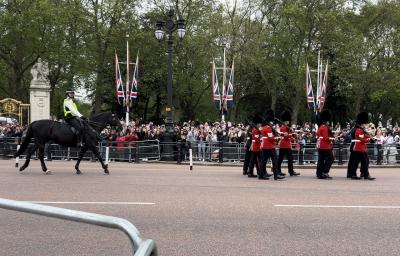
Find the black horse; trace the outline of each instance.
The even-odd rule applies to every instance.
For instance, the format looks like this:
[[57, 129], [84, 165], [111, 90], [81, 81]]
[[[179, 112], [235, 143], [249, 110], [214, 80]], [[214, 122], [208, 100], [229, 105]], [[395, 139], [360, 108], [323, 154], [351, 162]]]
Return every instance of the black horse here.
[[[40, 153], [38, 155], [41, 163], [42, 169], [46, 174], [50, 174], [44, 162], [44, 152], [45, 144], [50, 141], [65, 147], [77, 147], [77, 136], [69, 125], [60, 122], [49, 120], [39, 120], [31, 123], [28, 127], [25, 138], [20, 148], [15, 155], [16, 158], [21, 155], [27, 148], [32, 138], [34, 139], [34, 145], [30, 149], [27, 155], [26, 160], [23, 166], [21, 166], [20, 171], [22, 171], [28, 167], [30, 160], [32, 154], [38, 149]], [[88, 122], [83, 121], [84, 129], [83, 128], [84, 134], [83, 138], [84, 140], [84, 144], [80, 149], [79, 156], [75, 166], [76, 172], [77, 174], [81, 174], [79, 167], [81, 160], [88, 149], [92, 151], [99, 160], [106, 174], [109, 174], [108, 165], [104, 164], [102, 158], [97, 149], [99, 138], [98, 134], [108, 125], [121, 128], [122, 126], [117, 116], [109, 111], [107, 112], [101, 113], [90, 118]]]

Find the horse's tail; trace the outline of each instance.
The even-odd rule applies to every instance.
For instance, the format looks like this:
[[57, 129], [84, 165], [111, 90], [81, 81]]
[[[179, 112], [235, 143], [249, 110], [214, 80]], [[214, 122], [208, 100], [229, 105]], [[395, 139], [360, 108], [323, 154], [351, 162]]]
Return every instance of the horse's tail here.
[[31, 123], [28, 127], [25, 138], [24, 139], [19, 149], [15, 154], [14, 157], [17, 157], [21, 155], [25, 151], [29, 144], [33, 135], [32, 126], [32, 124]]

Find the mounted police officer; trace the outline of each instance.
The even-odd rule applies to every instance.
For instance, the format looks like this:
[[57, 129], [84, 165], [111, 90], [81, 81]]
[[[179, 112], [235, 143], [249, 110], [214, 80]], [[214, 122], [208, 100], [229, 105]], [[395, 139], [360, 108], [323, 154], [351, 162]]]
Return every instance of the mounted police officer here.
[[82, 121], [86, 121], [87, 119], [79, 112], [76, 104], [74, 100], [75, 91], [72, 89], [67, 89], [66, 92], [66, 100], [65, 98], [63, 104], [64, 116], [64, 120], [70, 125], [76, 129], [78, 133], [77, 135], [78, 139], [78, 146], [83, 146], [83, 139], [84, 125]]

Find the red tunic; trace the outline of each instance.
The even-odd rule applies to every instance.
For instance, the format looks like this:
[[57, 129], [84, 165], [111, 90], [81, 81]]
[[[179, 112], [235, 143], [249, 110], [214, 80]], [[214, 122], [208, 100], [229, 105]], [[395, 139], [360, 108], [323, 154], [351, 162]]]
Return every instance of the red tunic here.
[[280, 132], [282, 133], [286, 133], [288, 134], [284, 135], [280, 142], [280, 148], [287, 148], [291, 149], [292, 147], [292, 137], [290, 133], [289, 135], [289, 130], [287, 126], [283, 125], [280, 128]]
[[368, 143], [370, 141], [370, 137], [367, 133], [366, 135], [363, 130], [359, 128], [356, 128], [355, 134], [355, 138], [354, 142], [355, 142], [354, 146], [353, 151], [362, 152], [367, 152], [367, 148], [366, 143]]
[[270, 126], [266, 125], [261, 128], [262, 143], [261, 145], [262, 149], [274, 149], [275, 147], [275, 139], [272, 128]]
[[318, 145], [317, 148], [326, 150], [327, 149], [332, 149], [333, 146], [332, 141], [330, 138], [329, 131], [328, 127], [324, 124], [320, 126], [317, 131], [317, 137], [318, 141], [317, 146], [319, 143], [319, 147]]
[[260, 131], [256, 128], [252, 128], [252, 151], [257, 152], [261, 151], [260, 147], [261, 147], [260, 135]]

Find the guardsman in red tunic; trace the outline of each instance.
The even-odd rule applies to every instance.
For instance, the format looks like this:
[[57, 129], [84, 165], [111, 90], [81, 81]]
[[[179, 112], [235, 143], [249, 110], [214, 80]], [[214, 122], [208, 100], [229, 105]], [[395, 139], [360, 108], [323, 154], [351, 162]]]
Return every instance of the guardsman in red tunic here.
[[289, 112], [288, 111], [284, 111], [281, 116], [281, 119], [282, 123], [280, 127], [280, 132], [283, 137], [280, 141], [279, 146], [278, 168], [280, 174], [285, 175], [281, 170], [281, 166], [285, 155], [288, 161], [288, 169], [290, 176], [296, 176], [300, 175], [300, 173], [295, 172], [293, 166], [293, 162], [292, 145], [293, 137], [291, 129], [289, 127], [291, 116]]
[[251, 156], [250, 160], [249, 167], [247, 174], [249, 178], [253, 177], [257, 177], [254, 173], [254, 166], [256, 166], [257, 172], [258, 177], [261, 177], [261, 170], [260, 166], [261, 162], [261, 137], [259, 129], [260, 125], [261, 127], [262, 118], [262, 114], [260, 113], [256, 113], [253, 119], [253, 125], [251, 132], [251, 147], [250, 145]]
[[319, 127], [317, 131], [317, 138], [318, 160], [317, 169], [316, 174], [318, 179], [331, 179], [329, 172], [332, 165], [334, 161], [333, 152], [333, 141], [334, 139], [333, 134], [329, 128], [329, 126], [331, 119], [331, 114], [326, 110], [321, 112], [319, 119]]
[[[356, 124], [354, 128], [351, 132], [352, 141], [350, 151], [351, 151], [350, 158], [348, 164], [348, 169], [347, 178], [350, 178], [354, 180], [358, 180], [362, 178], [369, 180], [374, 180], [375, 178], [370, 176], [368, 168], [369, 166], [369, 160], [367, 152], [367, 148], [366, 143], [369, 143], [372, 139], [370, 135], [365, 131], [364, 127], [368, 122], [368, 113], [362, 112], [357, 115]], [[361, 171], [361, 177], [357, 177], [357, 167], [361, 163], [360, 173]]]
[[267, 174], [266, 169], [266, 164], [269, 158], [271, 159], [272, 165], [272, 169], [274, 177], [274, 180], [284, 179], [284, 176], [279, 175], [279, 170], [277, 164], [277, 158], [275, 149], [276, 139], [275, 135], [276, 131], [273, 130], [273, 124], [275, 120], [274, 112], [272, 110], [268, 110], [264, 118], [263, 127], [262, 125], [261, 131], [262, 141], [261, 145], [262, 153], [261, 169], [262, 175], [262, 179], [268, 179], [269, 174]]

